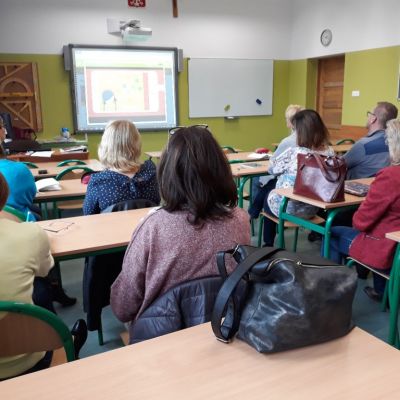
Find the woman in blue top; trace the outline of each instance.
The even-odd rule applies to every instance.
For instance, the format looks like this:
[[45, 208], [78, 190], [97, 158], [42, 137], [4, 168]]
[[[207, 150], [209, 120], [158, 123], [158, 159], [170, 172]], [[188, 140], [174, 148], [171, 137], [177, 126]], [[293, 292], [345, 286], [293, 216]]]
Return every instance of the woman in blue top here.
[[[30, 170], [24, 163], [10, 160], [8, 160], [2, 146], [0, 146], [0, 171], [5, 178], [10, 189], [9, 197], [6, 204], [24, 213], [32, 211], [33, 205], [33, 201], [37, 192], [34, 178]], [[2, 125], [2, 120], [0, 120], [0, 125]], [[36, 213], [39, 211], [35, 210], [33, 211]]]
[[141, 164], [139, 160], [141, 153], [141, 141], [139, 132], [133, 123], [125, 120], [118, 120], [109, 123], [106, 127], [99, 146], [98, 153], [99, 160], [106, 169], [98, 173], [93, 174], [89, 182], [83, 208], [84, 215], [99, 213], [109, 206], [126, 200], [135, 199], [145, 199], [150, 200], [157, 204], [160, 202], [160, 197], [156, 177], [156, 167], [150, 159]]

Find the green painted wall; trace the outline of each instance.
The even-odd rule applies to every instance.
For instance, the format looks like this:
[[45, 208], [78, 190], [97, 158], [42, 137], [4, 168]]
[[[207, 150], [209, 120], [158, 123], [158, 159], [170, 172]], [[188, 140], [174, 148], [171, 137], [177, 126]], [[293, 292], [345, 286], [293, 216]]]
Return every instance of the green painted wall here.
[[[345, 55], [345, 68], [342, 119], [342, 125], [354, 125], [363, 126], [366, 121], [366, 111], [371, 110], [377, 102], [383, 100], [391, 102], [400, 108], [400, 103], [397, 98], [397, 93], [399, 73], [400, 50], [400, 46], [392, 47], [349, 53]], [[355, 90], [360, 91], [360, 97], [352, 97], [351, 92]]]
[[[188, 125], [202, 123], [206, 123], [222, 145], [231, 145], [246, 150], [250, 150], [262, 146], [269, 146], [273, 142], [279, 141], [286, 133], [286, 129], [283, 116], [286, 107], [288, 103], [290, 65], [289, 61], [278, 61], [274, 62], [273, 111], [273, 116], [241, 117], [237, 120], [227, 121], [221, 118], [188, 119], [188, 110], [187, 59], [185, 60], [184, 71], [180, 73], [178, 78], [179, 98], [179, 125]], [[39, 133], [38, 137], [48, 139], [56, 137], [63, 126], [68, 127], [73, 131], [73, 120], [70, 90], [69, 73], [64, 70], [62, 55], [6, 54], [0, 54], [0, 62], [36, 62], [38, 66], [40, 94], [42, 110], [43, 126], [43, 132]], [[147, 132], [142, 134], [143, 151], [163, 149], [167, 137], [166, 132]], [[89, 150], [94, 157], [97, 153], [97, 148], [100, 138], [100, 134], [89, 134]]]

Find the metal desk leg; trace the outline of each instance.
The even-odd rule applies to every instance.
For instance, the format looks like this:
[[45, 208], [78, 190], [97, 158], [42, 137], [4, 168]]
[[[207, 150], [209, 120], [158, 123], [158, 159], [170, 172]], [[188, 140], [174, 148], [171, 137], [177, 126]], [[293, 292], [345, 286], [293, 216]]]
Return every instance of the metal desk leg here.
[[281, 248], [285, 248], [284, 233], [284, 214], [285, 214], [288, 202], [289, 199], [287, 197], [283, 197], [282, 200], [280, 207], [279, 213], [278, 234], [278, 247]]
[[392, 266], [389, 282], [389, 297], [390, 315], [389, 334], [388, 343], [398, 348], [399, 348], [398, 323], [398, 316], [400, 296], [400, 244], [398, 244], [396, 250]]

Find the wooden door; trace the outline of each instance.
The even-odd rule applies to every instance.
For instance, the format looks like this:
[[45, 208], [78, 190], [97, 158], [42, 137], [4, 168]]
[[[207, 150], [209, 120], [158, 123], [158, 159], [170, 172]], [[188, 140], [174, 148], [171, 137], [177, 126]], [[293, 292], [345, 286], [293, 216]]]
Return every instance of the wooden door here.
[[345, 57], [343, 56], [339, 56], [335, 57], [325, 58], [319, 60], [318, 71], [318, 82], [317, 105], [317, 110], [328, 128], [331, 135], [331, 140], [333, 144], [336, 138], [340, 137], [340, 132], [342, 117], [343, 88]]

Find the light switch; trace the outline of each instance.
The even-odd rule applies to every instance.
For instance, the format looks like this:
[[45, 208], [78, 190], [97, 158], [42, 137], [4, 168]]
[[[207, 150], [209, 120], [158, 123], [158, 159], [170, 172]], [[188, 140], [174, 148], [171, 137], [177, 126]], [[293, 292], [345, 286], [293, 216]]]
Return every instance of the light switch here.
[[353, 91], [352, 92], [352, 97], [359, 97], [360, 95], [360, 91], [359, 90], [355, 90]]

